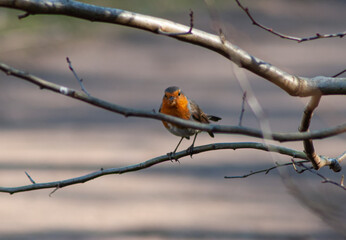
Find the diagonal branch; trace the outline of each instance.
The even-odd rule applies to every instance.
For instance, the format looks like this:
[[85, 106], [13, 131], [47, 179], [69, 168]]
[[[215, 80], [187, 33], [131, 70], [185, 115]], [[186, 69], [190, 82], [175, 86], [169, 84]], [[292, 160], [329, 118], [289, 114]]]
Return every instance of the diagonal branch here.
[[[307, 132], [309, 129], [313, 113], [319, 104], [321, 97], [321, 95], [314, 95], [316, 96], [312, 96], [305, 108], [302, 119], [299, 129], [300, 132]], [[303, 141], [305, 153], [306, 153], [314, 168], [318, 169], [325, 164], [322, 162], [321, 158], [316, 154], [313, 143], [311, 139], [308, 139]]]
[[339, 76], [346, 72], [346, 69], [344, 69], [344, 70], [338, 73], [331, 77], [333, 77], [334, 78]]
[[80, 86], [82, 91], [89, 96], [90, 96], [90, 92], [89, 94], [88, 92], [84, 86], [83, 81], [83, 79], [78, 77], [78, 76], [73, 67], [72, 68], [72, 63], [68, 57], [66, 59], [69, 66], [69, 70], [70, 69], [77, 80]]
[[346, 188], [343, 183], [343, 179], [344, 177], [342, 175], [341, 183], [339, 183], [330, 179], [326, 177], [320, 173], [306, 166], [305, 166], [303, 162], [296, 162], [296, 164], [300, 166], [303, 170], [308, 171], [313, 174], [323, 179], [322, 182], [323, 183], [330, 183], [344, 190], [346, 190]]
[[36, 184], [36, 183], [29, 174], [25, 171], [26, 176], [27, 176], [32, 184]]
[[[102, 176], [113, 174], [120, 174], [130, 172], [137, 171], [148, 168], [155, 165], [171, 160], [171, 157], [166, 154], [161, 156], [153, 158], [144, 162], [133, 165], [115, 168], [103, 169], [78, 177], [68, 179], [59, 181], [50, 182], [42, 183], [32, 182], [33, 184], [16, 187], [0, 187], [0, 192], [10, 193], [11, 194], [42, 189], [47, 189], [51, 188], [60, 189], [69, 186], [77, 184], [84, 183]], [[204, 152], [225, 149], [256, 149], [266, 151], [270, 151], [293, 157], [302, 159], [306, 159], [306, 154], [303, 152], [279, 146], [271, 145], [266, 145], [262, 143], [252, 142], [240, 142], [238, 143], [217, 143], [195, 147], [193, 149], [193, 154], [196, 154]], [[175, 153], [174, 159], [179, 159], [186, 156], [190, 156], [190, 151], [185, 150]]]
[[280, 33], [276, 31], [257, 22], [250, 13], [249, 9], [241, 4], [239, 0], [235, 0], [238, 5], [247, 15], [252, 22], [252, 24], [257, 26], [262, 29], [277, 36], [281, 38], [295, 41], [299, 43], [303, 42], [308, 41], [325, 38], [333, 38], [337, 37], [341, 38], [345, 36], [346, 35], [346, 31], [338, 33], [328, 34], [323, 34], [317, 33], [313, 36], [305, 37], [301, 38], [287, 35]]
[[238, 125], [240, 126], [242, 125], [242, 121], [245, 110], [245, 105], [247, 92], [245, 91], [244, 91], [242, 99], [241, 111], [239, 119], [239, 121]]
[[12, 75], [19, 78], [30, 82], [42, 89], [46, 89], [87, 103], [100, 108], [129, 117], [136, 117], [149, 118], [169, 122], [181, 126], [196, 129], [203, 131], [217, 133], [238, 134], [260, 138], [266, 138], [281, 142], [290, 141], [297, 141], [307, 139], [321, 139], [337, 135], [346, 132], [346, 123], [340, 125], [335, 127], [310, 132], [282, 133], [278, 132], [274, 133], [268, 133], [255, 129], [246, 127], [238, 126], [207, 124], [200, 123], [179, 118], [155, 112], [129, 108], [111, 103], [88, 95], [83, 92], [68, 88], [45, 80], [23, 71], [14, 68], [0, 62], [0, 70], [8, 75]]
[[[333, 78], [320, 76], [311, 78], [302, 77], [291, 75], [276, 67], [250, 54], [228, 41], [223, 41], [219, 35], [210, 34], [194, 28], [191, 34], [163, 35], [206, 48], [216, 52], [231, 60], [239, 66], [244, 68], [271, 82], [281, 88], [289, 94], [293, 96], [311, 96], [321, 92], [322, 95], [335, 95], [346, 94], [346, 78]], [[183, 25], [167, 20], [114, 8], [101, 7], [72, 0], [28, 0], [24, 1], [6, 0], [0, 1], [0, 7], [6, 7], [26, 11], [29, 15], [46, 14], [53, 14], [69, 16], [92, 21], [102, 22], [123, 25], [151, 32], [156, 34], [160, 34], [160, 30], [165, 32], [174, 33], [185, 33], [190, 31], [191, 27]]]
[[[341, 171], [341, 167], [338, 161], [336, 161], [330, 162], [330, 160], [325, 158], [321, 158], [316, 152], [313, 143], [312, 139], [305, 139], [304, 141], [303, 139], [304, 150], [307, 155], [308, 158], [311, 162], [315, 170], [316, 169], [317, 170], [324, 166], [329, 165], [332, 170], [336, 172], [337, 172]], [[309, 130], [310, 124], [313, 114], [314, 110], [318, 107], [321, 97], [321, 95], [314, 95], [316, 96], [312, 96], [305, 108], [302, 119], [299, 129], [300, 132], [308, 132]]]

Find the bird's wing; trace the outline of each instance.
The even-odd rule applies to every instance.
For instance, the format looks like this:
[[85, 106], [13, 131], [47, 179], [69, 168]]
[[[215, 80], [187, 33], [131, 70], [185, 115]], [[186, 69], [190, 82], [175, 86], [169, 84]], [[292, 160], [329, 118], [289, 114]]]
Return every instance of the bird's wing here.
[[210, 123], [208, 118], [207, 114], [204, 113], [196, 103], [191, 100], [189, 100], [191, 109], [192, 117], [195, 120], [202, 123]]

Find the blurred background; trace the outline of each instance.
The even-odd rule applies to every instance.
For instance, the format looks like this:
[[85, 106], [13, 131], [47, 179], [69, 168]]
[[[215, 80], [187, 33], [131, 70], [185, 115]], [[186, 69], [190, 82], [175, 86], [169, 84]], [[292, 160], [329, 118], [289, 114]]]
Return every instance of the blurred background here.
[[[224, 176], [240, 175], [273, 166], [275, 161], [288, 163], [291, 158], [253, 150], [222, 150], [195, 155], [181, 159], [180, 163], [168, 162], [138, 172], [102, 177], [89, 182], [60, 189], [49, 198], [50, 190], [42, 190], [11, 195], [0, 193], [0, 239], [177, 239], [345, 239], [346, 192], [330, 184], [322, 184], [320, 177], [307, 173], [298, 175], [290, 168], [283, 172], [272, 171], [266, 175], [259, 174], [243, 179], [225, 180]], [[177, 85], [206, 112], [223, 117], [221, 124], [238, 125], [243, 93], [235, 76], [232, 63], [214, 52], [166, 37], [116, 25], [91, 22], [70, 17], [37, 15], [18, 20], [19, 11], [0, 8], [0, 61], [55, 83], [79, 90], [78, 83], [68, 68], [66, 57], [71, 59], [73, 66], [91, 95], [123, 106], [146, 110], [159, 109], [165, 87]], [[160, 121], [123, 117], [36, 87], [30, 83], [0, 73], [0, 186], [7, 187], [31, 184], [24, 172], [27, 171], [36, 182], [56, 181], [83, 175], [99, 169], [135, 164], [167, 153], [174, 149], [179, 140], [165, 129]], [[222, 26], [226, 38], [246, 51], [292, 74], [309, 77], [321, 75], [332, 76], [345, 69], [346, 39], [325, 39], [303, 43], [283, 40], [252, 25], [247, 16], [231, 1], [210, 1], [209, 7], [202, 1], [136, 0], [124, 1], [83, 1], [93, 4], [118, 8], [167, 19], [189, 25], [189, 9], [194, 10], [194, 24], [196, 28], [216, 34], [215, 26]], [[346, 4], [345, 0], [325, 1], [320, 0], [308, 1], [259, 0], [243, 2], [259, 22], [280, 32], [300, 37], [345, 31], [346, 15]], [[304, 107], [308, 99], [292, 98], [277, 87], [251, 73], [245, 73], [274, 131], [297, 131]], [[311, 130], [334, 126], [345, 122], [346, 116], [345, 96], [328, 96], [323, 98], [312, 121]], [[345, 135], [314, 141], [319, 154], [335, 157], [345, 151]], [[206, 134], [200, 134], [195, 145], [223, 142], [262, 141], [235, 135], [218, 135], [213, 139]], [[260, 127], [257, 118], [246, 105], [243, 125], [255, 128]], [[325, 168], [320, 172], [337, 182], [346, 171], [334, 174]], [[282, 145], [303, 151], [301, 143], [286, 143]], [[192, 143], [185, 140], [179, 149], [185, 149]]]

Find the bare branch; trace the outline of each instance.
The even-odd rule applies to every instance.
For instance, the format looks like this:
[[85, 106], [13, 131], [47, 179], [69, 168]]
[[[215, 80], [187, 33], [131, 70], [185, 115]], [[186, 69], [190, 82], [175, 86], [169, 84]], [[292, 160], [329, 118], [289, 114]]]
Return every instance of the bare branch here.
[[[186, 42], [206, 48], [221, 54], [235, 63], [240, 67], [242, 67], [273, 83], [288, 93], [293, 96], [311, 96], [320, 93], [323, 95], [331, 95], [346, 94], [346, 78], [333, 78], [320, 76], [311, 78], [302, 77], [291, 75], [272, 65], [262, 60], [251, 55], [228, 41], [223, 42], [219, 35], [214, 35], [198, 30], [194, 28], [192, 34], [181, 34], [170, 36], [178, 40]], [[2, 0], [0, 3], [0, 7], [4, 7], [22, 10], [31, 14], [53, 14], [70, 16], [87, 20], [117, 24], [140, 29], [157, 34], [160, 29], [170, 33], [183, 33], [188, 32], [192, 28], [167, 20], [153, 17], [113, 8], [101, 7], [72, 0], [28, 0], [24, 1]]]
[[339, 156], [335, 158], [331, 158], [325, 159], [323, 160], [327, 162], [328, 163], [325, 165], [329, 165], [330, 168], [335, 172], [340, 172], [342, 170], [341, 163], [345, 158], [346, 160], [346, 152], [345, 152]]
[[88, 95], [89, 96], [91, 95], [88, 92], [85, 88], [83, 84], [83, 79], [78, 77], [77, 73], [75, 71], [72, 66], [72, 64], [69, 58], [67, 56], [66, 59], [69, 66], [69, 68], [72, 72], [80, 85], [82, 91]]
[[[3, 192], [12, 194], [16, 193], [50, 188], [55, 188], [51, 194], [52, 194], [57, 190], [68, 186], [87, 182], [96, 178], [107, 175], [114, 174], [120, 174], [129, 172], [138, 171], [158, 164], [164, 162], [169, 161], [173, 158], [166, 154], [161, 156], [154, 158], [138, 164], [115, 168], [104, 169], [102, 168], [99, 170], [82, 176], [59, 181], [50, 182], [42, 183], [37, 183], [23, 186], [15, 187], [0, 187], [0, 192]], [[204, 152], [225, 149], [256, 149], [266, 151], [270, 151], [293, 157], [302, 159], [306, 159], [306, 154], [303, 152], [279, 146], [271, 145], [267, 145], [262, 143], [252, 142], [240, 142], [238, 143], [217, 143], [194, 147], [192, 150], [193, 154], [196, 154]], [[174, 154], [174, 159], [179, 159], [186, 156], [190, 156], [191, 151], [185, 150]]]
[[196, 129], [203, 131], [217, 133], [238, 134], [260, 138], [266, 138], [281, 142], [290, 141], [297, 141], [307, 139], [321, 139], [337, 135], [346, 132], [346, 123], [340, 125], [335, 127], [323, 129], [321, 130], [308, 132], [282, 133], [278, 132], [274, 133], [265, 132], [251, 128], [239, 126], [220, 125], [212, 124], [205, 124], [187, 120], [151, 111], [128, 108], [105, 101], [85, 94], [85, 93], [56, 84], [50, 82], [43, 79], [17, 69], [11, 67], [0, 62], [0, 70], [8, 75], [12, 75], [30, 82], [36, 85], [41, 89], [45, 89], [79, 100], [100, 108], [116, 113], [124, 115], [126, 117], [136, 117], [149, 118], [164, 121], [186, 127]]
[[307, 171], [308, 171], [317, 176], [323, 179], [322, 182], [323, 183], [330, 183], [337, 186], [342, 189], [345, 190], [346, 190], [346, 188], [343, 184], [343, 176], [339, 184], [338, 182], [337, 182], [330, 179], [326, 177], [320, 173], [304, 165], [304, 163], [300, 162], [296, 162], [297, 166], [298, 165]]
[[53, 197], [52, 196], [56, 191], [60, 189], [60, 188], [59, 184], [49, 195], [49, 197]]
[[226, 38], [221, 28], [219, 29], [219, 33], [220, 41], [223, 43], [221, 44], [225, 44]]
[[331, 77], [333, 77], [334, 78], [339, 76], [346, 72], [346, 69], [344, 69], [344, 70], [338, 73]]
[[346, 159], [346, 152], [345, 152], [339, 156], [336, 160], [340, 163], [345, 159]]
[[[312, 116], [314, 111], [317, 107], [319, 104], [321, 97], [321, 95], [315, 95], [314, 97], [313, 95], [305, 108], [300, 127], [299, 126], [299, 131], [303, 132], [307, 132], [309, 128]], [[316, 154], [313, 143], [311, 139], [308, 139], [303, 141], [304, 145], [304, 150], [312, 164], [315, 169], [318, 169], [326, 164], [324, 161], [323, 163], [320, 157]]]
[[[238, 176], [226, 176], [223, 178], [228, 179], [245, 178], [246, 178], [253, 175], [257, 174], [262, 173], [268, 174], [270, 171], [278, 168], [281, 167], [293, 165], [293, 166], [296, 170], [294, 163], [291, 162], [291, 163], [280, 164], [276, 163], [276, 165], [272, 167], [265, 169], [263, 169], [255, 171], [251, 171], [250, 173]], [[300, 163], [310, 162], [307, 160], [303, 161], [299, 161], [299, 163], [302, 162]]]
[[[291, 159], [292, 165], [296, 173], [301, 174], [307, 170], [308, 169], [303, 168], [298, 170], [297, 165], [296, 167], [296, 163], [293, 158]], [[311, 169], [314, 167], [309, 168]], [[309, 159], [308, 163], [310, 161]]]
[[29, 174], [25, 171], [26, 176], [28, 177], [32, 184], [36, 184], [36, 183]]
[[301, 123], [300, 128], [299, 126], [299, 131], [304, 132], [306, 132], [309, 128], [313, 112], [317, 107], [319, 104], [321, 97], [321, 95], [316, 95], [312, 97], [308, 103], [305, 108]]
[[160, 28], [158, 29], [158, 33], [163, 35], [170, 36], [178, 36], [192, 34], [192, 32], [194, 24], [193, 12], [190, 8], [190, 15], [189, 13], [190, 19], [190, 29], [186, 32], [167, 32]]
[[18, 19], [22, 19], [27, 17], [31, 15], [27, 12], [26, 13], [19, 15], [18, 14]]
[[241, 126], [242, 124], [243, 115], [245, 111], [246, 94], [246, 91], [244, 91], [242, 99], [242, 103], [241, 112], [239, 119], [239, 121], [238, 125]]
[[[324, 157], [320, 157], [315, 151], [312, 139], [305, 139], [304, 141], [303, 139], [304, 150], [307, 155], [308, 158], [311, 162], [315, 170], [316, 169], [317, 170], [324, 166], [328, 165], [334, 172], [339, 172], [342, 168], [337, 159], [329, 159]], [[321, 95], [315, 95], [317, 96], [312, 96], [310, 100], [306, 106], [304, 112], [299, 130], [301, 132], [308, 132], [313, 113], [319, 104], [321, 97]]]
[[313, 36], [305, 37], [301, 38], [287, 35], [280, 33], [274, 30], [259, 23], [254, 19], [250, 13], [249, 9], [241, 4], [239, 0], [235, 0], [238, 5], [247, 15], [252, 22], [252, 24], [257, 26], [264, 30], [277, 36], [281, 38], [295, 41], [299, 43], [303, 42], [308, 41], [325, 38], [333, 38], [337, 37], [341, 38], [345, 36], [346, 35], [346, 31], [338, 33], [328, 34], [323, 34], [317, 33]]

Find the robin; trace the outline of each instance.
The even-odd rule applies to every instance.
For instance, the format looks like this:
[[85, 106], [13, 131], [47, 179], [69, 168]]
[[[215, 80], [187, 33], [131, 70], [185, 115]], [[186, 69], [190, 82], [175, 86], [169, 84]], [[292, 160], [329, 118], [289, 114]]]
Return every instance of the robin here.
[[[175, 86], [166, 88], [163, 98], [162, 103], [160, 107], [159, 112], [165, 114], [177, 117], [188, 120], [209, 124], [211, 122], [208, 120], [217, 121], [221, 120], [221, 118], [216, 116], [210, 115], [205, 114], [197, 104], [193, 101], [186, 97], [180, 88]], [[174, 154], [178, 148], [180, 144], [184, 138], [190, 139], [190, 136], [195, 135], [191, 146], [187, 150], [190, 154], [191, 158], [194, 145], [197, 135], [201, 131], [199, 130], [177, 126], [177, 125], [162, 121], [165, 128], [173, 134], [177, 136], [181, 137], [180, 141], [173, 152], [169, 153], [170, 156]], [[208, 132], [211, 137], [215, 137], [212, 132]]]

